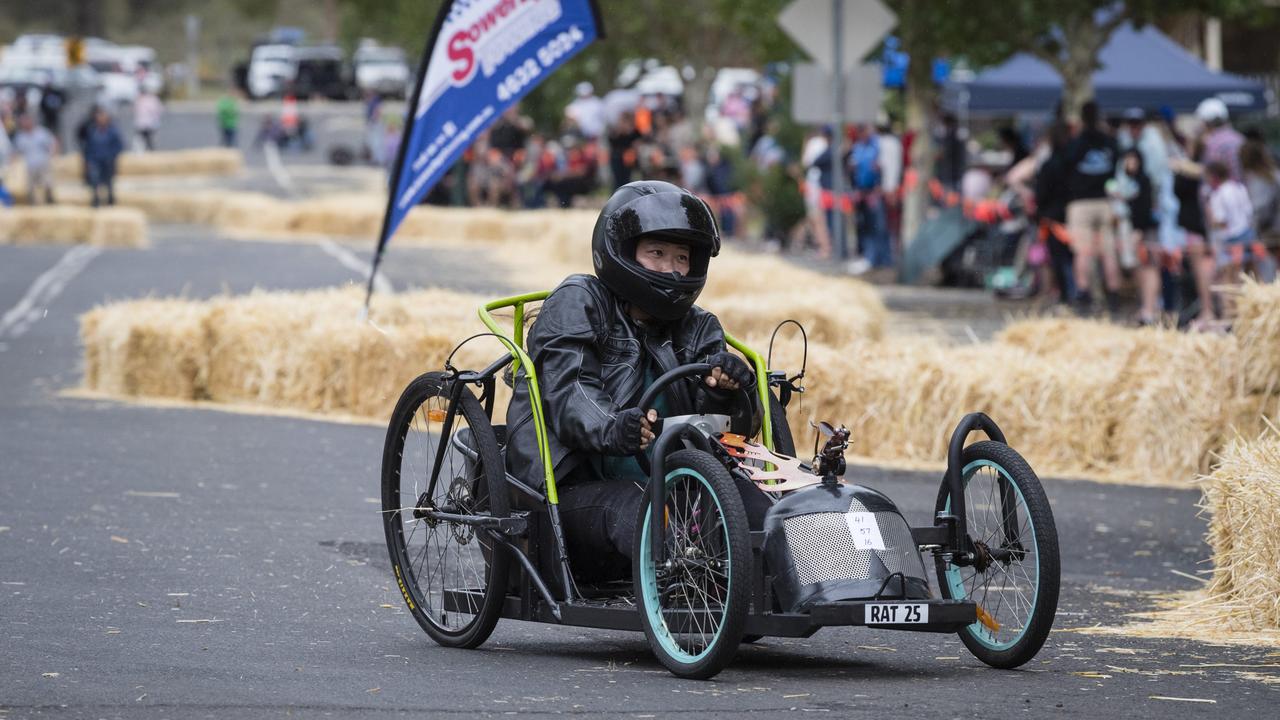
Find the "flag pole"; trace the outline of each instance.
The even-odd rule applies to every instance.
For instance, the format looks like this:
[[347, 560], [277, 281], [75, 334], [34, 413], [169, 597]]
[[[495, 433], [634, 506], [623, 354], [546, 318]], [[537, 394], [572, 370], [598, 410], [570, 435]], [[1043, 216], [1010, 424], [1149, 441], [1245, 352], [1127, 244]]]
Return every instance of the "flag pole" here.
[[399, 183], [412, 133], [415, 118], [431, 55], [444, 24], [452, 9], [455, 0], [446, 0], [436, 17], [418, 66], [418, 72], [412, 94], [406, 109], [401, 139], [392, 171], [388, 179], [388, 199], [368, 279], [364, 304], [360, 312], [360, 320], [367, 319], [376, 276], [388, 239], [388, 228], [395, 202]]

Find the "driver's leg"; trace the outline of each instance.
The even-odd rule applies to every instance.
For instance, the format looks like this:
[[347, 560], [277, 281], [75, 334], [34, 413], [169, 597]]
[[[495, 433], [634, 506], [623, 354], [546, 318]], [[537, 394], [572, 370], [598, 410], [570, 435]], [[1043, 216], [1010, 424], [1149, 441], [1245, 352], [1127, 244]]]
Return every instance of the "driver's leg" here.
[[630, 480], [610, 480], [597, 477], [587, 469], [579, 469], [573, 475], [588, 474], [592, 477], [573, 477], [559, 492], [559, 510], [565, 534], [566, 549], [575, 575], [589, 580], [610, 580], [628, 578], [636, 518], [644, 494], [641, 486]]

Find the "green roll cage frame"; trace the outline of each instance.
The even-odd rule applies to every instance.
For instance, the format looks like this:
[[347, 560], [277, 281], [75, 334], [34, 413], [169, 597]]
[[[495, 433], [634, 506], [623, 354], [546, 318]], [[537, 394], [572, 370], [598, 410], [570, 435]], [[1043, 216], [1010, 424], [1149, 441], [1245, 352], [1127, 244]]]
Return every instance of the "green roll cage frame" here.
[[[550, 452], [546, 439], [546, 428], [543, 416], [540, 389], [533, 362], [524, 349], [525, 304], [543, 301], [551, 294], [549, 290], [494, 300], [478, 308], [480, 319], [488, 329], [503, 340], [513, 358], [511, 369], [513, 375], [523, 366], [526, 370], [537, 440], [544, 473], [546, 497], [549, 504], [558, 505], [558, 496]], [[762, 415], [762, 441], [767, 448], [773, 449], [769, 396], [769, 371], [764, 357], [725, 331], [726, 344], [740, 352], [752, 365], [757, 378], [756, 388]], [[491, 313], [507, 307], [514, 308], [513, 329], [509, 333]]]

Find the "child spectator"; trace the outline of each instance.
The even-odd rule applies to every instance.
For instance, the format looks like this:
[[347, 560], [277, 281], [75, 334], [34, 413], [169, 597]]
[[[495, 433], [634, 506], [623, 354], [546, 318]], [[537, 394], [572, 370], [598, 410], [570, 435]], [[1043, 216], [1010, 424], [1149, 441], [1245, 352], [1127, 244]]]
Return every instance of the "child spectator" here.
[[1251, 257], [1256, 237], [1253, 227], [1253, 208], [1244, 185], [1231, 177], [1231, 170], [1226, 163], [1215, 161], [1206, 165], [1206, 176], [1210, 189], [1208, 205], [1212, 243], [1221, 270], [1219, 279], [1235, 283], [1243, 266], [1247, 260], [1261, 260]]

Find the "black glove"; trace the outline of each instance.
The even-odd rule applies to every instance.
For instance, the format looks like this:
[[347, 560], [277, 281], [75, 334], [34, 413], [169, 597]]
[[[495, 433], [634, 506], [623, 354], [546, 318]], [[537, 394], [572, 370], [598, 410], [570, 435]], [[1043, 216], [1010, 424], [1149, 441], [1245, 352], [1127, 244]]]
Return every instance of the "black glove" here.
[[736, 355], [726, 351], [722, 351], [712, 355], [705, 361], [714, 367], [720, 367], [723, 373], [736, 382], [742, 389], [749, 390], [754, 386], [755, 376], [751, 369], [743, 359]]
[[639, 452], [641, 441], [641, 424], [645, 411], [640, 408], [630, 408], [618, 412], [615, 416], [611, 425], [606, 432], [605, 441], [607, 451], [609, 455], [626, 456], [634, 455]]

